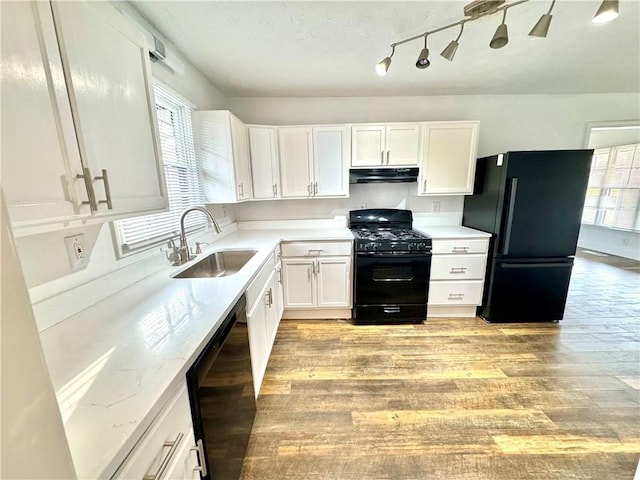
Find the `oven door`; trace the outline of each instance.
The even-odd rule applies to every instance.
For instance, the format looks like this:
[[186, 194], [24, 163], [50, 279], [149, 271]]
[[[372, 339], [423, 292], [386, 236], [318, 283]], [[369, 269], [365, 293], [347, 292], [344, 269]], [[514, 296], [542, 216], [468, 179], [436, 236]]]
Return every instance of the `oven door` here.
[[373, 305], [411, 305], [427, 304], [428, 286], [430, 274], [430, 254], [402, 253], [366, 253], [362, 252], [356, 254], [355, 283], [355, 304], [360, 306]]

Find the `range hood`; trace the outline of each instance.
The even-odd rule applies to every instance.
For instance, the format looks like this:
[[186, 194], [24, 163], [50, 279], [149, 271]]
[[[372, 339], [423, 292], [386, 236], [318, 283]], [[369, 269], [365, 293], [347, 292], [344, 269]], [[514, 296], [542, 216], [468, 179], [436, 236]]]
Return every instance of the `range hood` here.
[[349, 184], [370, 183], [390, 183], [413, 182], [417, 182], [418, 173], [419, 169], [416, 167], [411, 168], [376, 168], [350, 169], [349, 180]]

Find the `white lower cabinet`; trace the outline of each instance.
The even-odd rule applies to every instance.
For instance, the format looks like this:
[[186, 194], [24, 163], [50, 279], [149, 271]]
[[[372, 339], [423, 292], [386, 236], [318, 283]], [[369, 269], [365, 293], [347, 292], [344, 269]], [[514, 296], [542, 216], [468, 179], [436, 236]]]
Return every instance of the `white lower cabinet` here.
[[428, 304], [428, 316], [432, 317], [437, 316], [474, 317], [476, 313], [476, 307], [481, 305], [487, 258], [488, 238], [455, 238], [439, 239], [435, 238], [433, 242], [433, 253], [432, 257]]
[[314, 310], [319, 308], [343, 310], [352, 306], [352, 242], [296, 242], [282, 244], [282, 266], [285, 310]]
[[248, 305], [247, 318], [251, 358], [255, 394], [257, 399], [267, 366], [268, 361], [282, 315], [282, 286], [279, 268], [280, 264], [275, 263], [276, 254], [274, 252], [247, 290], [246, 296]]
[[185, 381], [176, 395], [170, 399], [112, 478], [120, 480], [144, 478], [190, 480], [199, 478], [200, 465], [194, 437], [188, 392]]

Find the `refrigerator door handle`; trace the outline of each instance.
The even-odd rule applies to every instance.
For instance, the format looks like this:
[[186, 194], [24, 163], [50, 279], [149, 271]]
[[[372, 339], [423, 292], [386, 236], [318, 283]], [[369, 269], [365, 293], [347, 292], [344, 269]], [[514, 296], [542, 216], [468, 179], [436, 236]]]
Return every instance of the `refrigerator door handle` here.
[[505, 237], [504, 237], [502, 253], [507, 256], [509, 252], [509, 247], [511, 235], [511, 231], [513, 222], [513, 218], [515, 207], [515, 201], [516, 197], [517, 189], [518, 178], [511, 178], [510, 181], [509, 198], [507, 214], [507, 220], [505, 228]]
[[536, 263], [511, 263], [501, 262], [497, 265], [502, 268], [527, 268], [550, 267], [554, 267], [571, 268], [574, 264], [571, 262], [558, 262]]

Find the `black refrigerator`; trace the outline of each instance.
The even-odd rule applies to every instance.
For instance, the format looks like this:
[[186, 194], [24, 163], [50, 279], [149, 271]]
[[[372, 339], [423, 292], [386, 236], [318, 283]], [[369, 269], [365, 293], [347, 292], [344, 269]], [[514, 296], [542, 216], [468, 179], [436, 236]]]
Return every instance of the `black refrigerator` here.
[[561, 320], [563, 317], [582, 214], [593, 150], [564, 150], [560, 151], [518, 151], [477, 159], [474, 194], [465, 198], [462, 224], [492, 234], [482, 304], [477, 313], [489, 322], [524, 322]]

